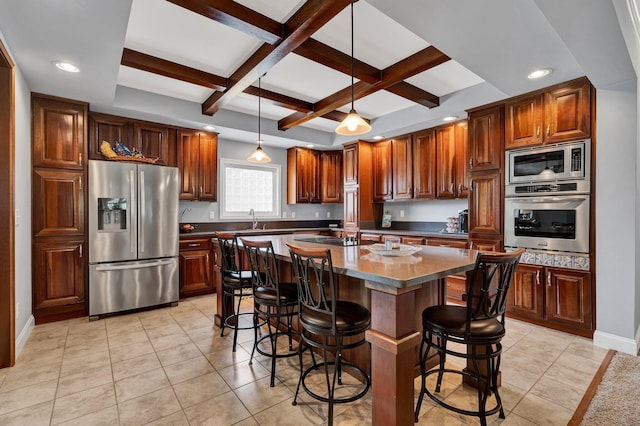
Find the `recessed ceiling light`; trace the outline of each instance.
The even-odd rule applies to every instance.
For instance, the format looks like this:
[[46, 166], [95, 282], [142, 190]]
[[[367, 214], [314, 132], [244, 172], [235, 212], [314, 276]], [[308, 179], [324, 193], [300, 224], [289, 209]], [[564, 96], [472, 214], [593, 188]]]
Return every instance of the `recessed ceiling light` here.
[[449, 122], [454, 121], [458, 119], [458, 116], [446, 116], [442, 118], [442, 121], [447, 122]]
[[206, 125], [202, 127], [204, 128], [204, 129], [209, 131], [213, 131], [217, 129], [214, 126], [210, 125]]
[[312, 144], [307, 144], [306, 147], [308, 148], [312, 148], [315, 146]]
[[527, 76], [530, 79], [535, 79], [544, 77], [548, 75], [552, 72], [552, 68], [546, 68], [542, 69], [539, 69], [532, 72]]
[[377, 135], [372, 138], [375, 140], [379, 140], [383, 139], [383, 136], [379, 135]]
[[68, 72], [75, 73], [79, 72], [79, 68], [73, 64], [59, 61], [54, 61], [53, 64], [59, 69]]

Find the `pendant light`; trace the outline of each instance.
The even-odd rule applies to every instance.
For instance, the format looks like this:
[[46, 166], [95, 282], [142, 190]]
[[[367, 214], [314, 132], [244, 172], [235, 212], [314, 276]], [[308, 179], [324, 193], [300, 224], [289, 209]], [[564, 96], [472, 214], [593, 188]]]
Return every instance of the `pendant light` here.
[[363, 118], [359, 116], [354, 107], [354, 29], [353, 0], [351, 3], [351, 109], [348, 115], [338, 126], [335, 130], [337, 134], [351, 136], [364, 134], [370, 132], [372, 129], [369, 123], [366, 122]]
[[261, 163], [266, 163], [271, 162], [271, 158], [263, 151], [261, 145], [262, 141], [261, 136], [261, 76], [259, 79], [259, 85], [258, 108], [258, 141], [257, 139], [258, 146], [254, 152], [246, 160], [250, 162]]

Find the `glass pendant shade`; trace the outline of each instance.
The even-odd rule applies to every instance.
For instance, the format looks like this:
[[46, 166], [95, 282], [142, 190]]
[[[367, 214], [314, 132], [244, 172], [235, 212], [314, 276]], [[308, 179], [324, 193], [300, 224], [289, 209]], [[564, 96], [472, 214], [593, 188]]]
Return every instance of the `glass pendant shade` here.
[[247, 161], [251, 162], [260, 163], [266, 163], [271, 162], [271, 158], [265, 153], [261, 147], [260, 141], [258, 141], [258, 146], [256, 150], [247, 158]]
[[258, 108], [258, 141], [257, 139], [258, 146], [254, 152], [247, 158], [247, 161], [257, 163], [266, 163], [271, 162], [271, 158], [262, 150], [261, 145], [262, 142], [261, 137], [261, 76], [259, 79], [259, 85]]
[[371, 131], [372, 127], [361, 117], [357, 113], [353, 108], [347, 116], [338, 126], [335, 130], [335, 132], [341, 135], [346, 135], [348, 136], [365, 134]]

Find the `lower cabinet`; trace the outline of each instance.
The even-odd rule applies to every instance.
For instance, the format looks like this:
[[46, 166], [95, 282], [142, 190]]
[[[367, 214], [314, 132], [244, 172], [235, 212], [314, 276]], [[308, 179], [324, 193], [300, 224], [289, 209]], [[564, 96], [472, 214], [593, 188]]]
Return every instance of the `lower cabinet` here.
[[179, 262], [179, 298], [199, 295], [208, 294], [215, 292], [215, 280], [213, 272], [213, 251], [210, 238], [202, 238], [200, 239], [186, 239], [180, 241]]
[[527, 321], [552, 328], [588, 337], [592, 336], [593, 326], [591, 272], [560, 268], [520, 264], [517, 270], [508, 296], [507, 312], [510, 317]]
[[37, 324], [82, 316], [86, 315], [86, 283], [85, 277], [86, 263], [84, 237], [65, 237], [35, 238], [33, 249], [33, 313]]
[[[462, 304], [466, 303], [464, 299], [467, 290], [466, 287], [466, 273], [459, 273], [446, 278], [446, 301], [450, 304]], [[426, 244], [430, 246], [448, 247], [465, 249], [468, 248], [468, 240], [462, 240], [442, 238], [426, 238]]]

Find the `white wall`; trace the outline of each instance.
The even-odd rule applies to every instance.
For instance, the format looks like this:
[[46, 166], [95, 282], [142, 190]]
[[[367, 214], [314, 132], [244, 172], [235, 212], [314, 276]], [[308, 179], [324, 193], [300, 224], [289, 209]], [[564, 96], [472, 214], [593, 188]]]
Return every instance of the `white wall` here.
[[[17, 65], [14, 69], [15, 75], [15, 160], [14, 193], [14, 205], [16, 210], [15, 227], [15, 286], [16, 318], [15, 322], [16, 344], [16, 360], [34, 324], [34, 319], [32, 315], [31, 224], [31, 155], [30, 90]], [[0, 32], [0, 38], [11, 56], [11, 50]]]
[[[335, 219], [339, 221], [343, 216], [343, 204], [286, 204], [287, 158], [287, 150], [264, 145], [263, 148], [272, 159], [272, 164], [280, 164], [282, 173], [281, 180], [281, 202], [282, 220], [320, 220]], [[182, 216], [181, 222], [223, 222], [220, 218], [220, 203], [180, 201], [180, 212]], [[220, 138], [218, 142], [218, 159], [223, 158], [245, 160], [255, 149], [257, 145], [227, 140]], [[215, 219], [210, 219], [209, 212], [214, 212]], [[222, 192], [218, 184], [218, 198]], [[260, 224], [265, 222], [258, 217]], [[246, 222], [250, 222], [248, 214]], [[295, 218], [291, 217], [295, 212]], [[238, 221], [236, 218], [230, 221]]]
[[[384, 212], [389, 211], [392, 216], [392, 221], [429, 222], [446, 222], [448, 217], [457, 217], [459, 211], [463, 210], [468, 208], [468, 199], [462, 199], [460, 200], [434, 200], [414, 202], [396, 202], [384, 204]], [[404, 217], [401, 216], [401, 212], [404, 212]]]

